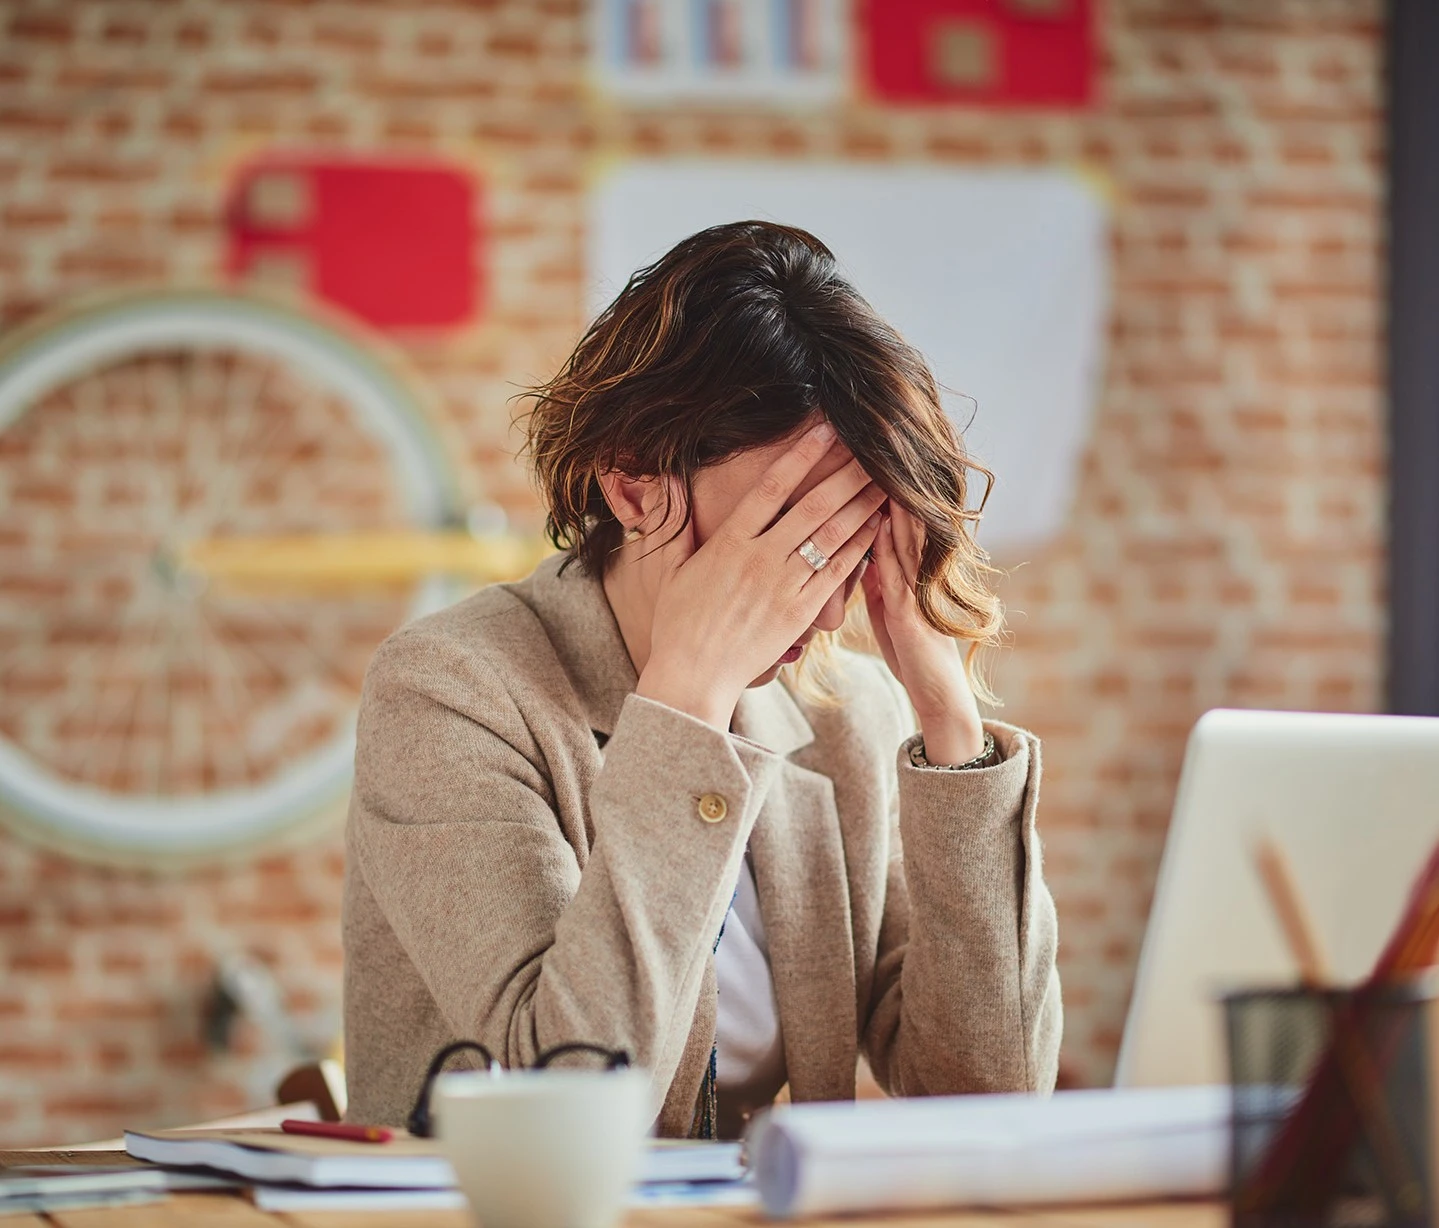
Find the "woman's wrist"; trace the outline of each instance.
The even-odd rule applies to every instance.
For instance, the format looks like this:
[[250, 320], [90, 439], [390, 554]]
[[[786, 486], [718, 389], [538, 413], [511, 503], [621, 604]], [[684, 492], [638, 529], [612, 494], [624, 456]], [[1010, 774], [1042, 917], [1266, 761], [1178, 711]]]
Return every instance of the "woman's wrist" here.
[[668, 670], [651, 662], [641, 673], [635, 692], [639, 696], [659, 703], [694, 717], [723, 731], [728, 730], [739, 696], [729, 700], [714, 687], [696, 684], [691, 671]]
[[967, 763], [983, 753], [985, 746], [985, 731], [976, 711], [972, 720], [951, 718], [926, 721], [922, 717], [920, 723], [925, 757], [929, 764], [936, 766], [947, 766]]

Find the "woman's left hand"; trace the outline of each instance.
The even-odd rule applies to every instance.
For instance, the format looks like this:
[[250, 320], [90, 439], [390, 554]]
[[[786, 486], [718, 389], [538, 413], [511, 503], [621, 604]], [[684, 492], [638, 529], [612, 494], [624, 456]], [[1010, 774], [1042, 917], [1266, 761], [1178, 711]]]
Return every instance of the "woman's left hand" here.
[[915, 586], [924, 540], [924, 528], [914, 516], [890, 500], [873, 546], [874, 561], [862, 578], [870, 622], [886, 663], [907, 691], [920, 723], [927, 759], [934, 765], [961, 764], [983, 753], [984, 732], [963, 657], [955, 640], [930, 626], [920, 613]]

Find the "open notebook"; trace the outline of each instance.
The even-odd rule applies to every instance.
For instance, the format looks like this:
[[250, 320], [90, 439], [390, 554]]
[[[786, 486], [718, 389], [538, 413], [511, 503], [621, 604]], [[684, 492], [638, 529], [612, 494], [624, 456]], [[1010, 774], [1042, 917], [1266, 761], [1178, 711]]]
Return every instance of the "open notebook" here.
[[[370, 1144], [284, 1133], [277, 1129], [246, 1129], [238, 1130], [204, 1130], [126, 1131], [125, 1148], [136, 1159], [173, 1167], [204, 1167], [259, 1183], [281, 1183], [320, 1187], [407, 1189], [444, 1189], [456, 1186], [455, 1174], [436, 1143], [401, 1133], [388, 1144]], [[739, 1145], [659, 1141], [651, 1142], [641, 1167], [641, 1182], [730, 1181], [743, 1175]]]

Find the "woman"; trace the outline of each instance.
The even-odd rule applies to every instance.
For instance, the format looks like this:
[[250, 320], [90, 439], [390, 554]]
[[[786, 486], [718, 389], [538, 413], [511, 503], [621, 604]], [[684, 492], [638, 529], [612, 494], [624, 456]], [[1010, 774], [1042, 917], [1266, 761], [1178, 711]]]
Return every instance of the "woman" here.
[[[903, 1095], [1053, 1088], [1061, 1024], [1054, 909], [1042, 877], [1035, 816], [1040, 768], [1038, 741], [1018, 728], [980, 721], [964, 651], [997, 638], [1002, 620], [966, 508], [968, 462], [925, 364], [839, 275], [829, 249], [802, 230], [748, 221], [702, 231], [635, 276], [587, 333], [560, 374], [533, 393], [529, 443], [559, 556], [519, 583], [494, 586], [397, 632], [378, 650], [364, 685], [348, 846], [345, 911], [347, 1056], [353, 1117], [382, 1123], [405, 1120], [433, 1052], [455, 1038], [477, 1038], [507, 1066], [529, 1065], [546, 1048], [574, 1040], [623, 1049], [652, 1072], [660, 1134], [732, 1136], [787, 1083], [795, 1101], [853, 1097], [860, 1053], [887, 1091]], [[824, 645], [859, 589], [884, 660]]]

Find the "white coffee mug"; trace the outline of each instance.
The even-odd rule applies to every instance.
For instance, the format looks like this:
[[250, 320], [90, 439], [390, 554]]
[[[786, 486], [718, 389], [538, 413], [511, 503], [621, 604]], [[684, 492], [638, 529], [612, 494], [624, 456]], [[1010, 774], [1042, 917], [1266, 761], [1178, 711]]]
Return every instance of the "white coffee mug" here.
[[637, 1177], [652, 1116], [648, 1073], [633, 1068], [599, 1072], [554, 1068], [490, 1074], [482, 1071], [448, 1072], [437, 1077], [433, 1092], [438, 1139], [482, 1228], [613, 1228], [625, 1206], [627, 1193]]

